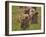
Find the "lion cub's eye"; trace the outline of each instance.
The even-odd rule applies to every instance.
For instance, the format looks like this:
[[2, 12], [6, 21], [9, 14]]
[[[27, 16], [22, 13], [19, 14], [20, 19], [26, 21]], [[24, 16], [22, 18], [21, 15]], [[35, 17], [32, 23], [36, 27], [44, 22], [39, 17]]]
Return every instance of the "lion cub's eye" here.
[[35, 12], [33, 10], [30, 12]]

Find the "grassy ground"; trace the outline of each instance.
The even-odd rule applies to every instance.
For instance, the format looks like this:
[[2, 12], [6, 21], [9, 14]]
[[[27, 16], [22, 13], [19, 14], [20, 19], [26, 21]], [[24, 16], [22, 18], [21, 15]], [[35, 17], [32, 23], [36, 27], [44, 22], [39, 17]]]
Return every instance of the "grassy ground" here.
[[[21, 8], [22, 9], [18, 8], [20, 7], [12, 6], [12, 31], [16, 31], [23, 30], [21, 28], [21, 24], [19, 20], [19, 16], [22, 16], [23, 14], [24, 10], [23, 12], [24, 8], [23, 9]], [[28, 28], [26, 29], [29, 30], [37, 30], [41, 28], [41, 25], [39, 24], [32, 24], [30, 23]], [[22, 17], [22, 18], [23, 18], [24, 17]]]

